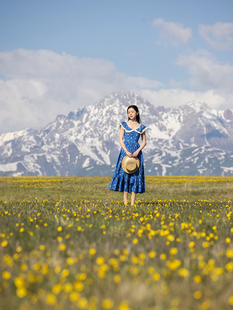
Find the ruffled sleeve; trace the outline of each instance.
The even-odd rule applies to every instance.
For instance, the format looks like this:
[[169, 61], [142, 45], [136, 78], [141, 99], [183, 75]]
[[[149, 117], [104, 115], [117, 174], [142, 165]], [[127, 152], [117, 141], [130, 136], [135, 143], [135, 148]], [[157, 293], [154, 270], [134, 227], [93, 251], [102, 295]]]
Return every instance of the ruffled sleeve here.
[[126, 131], [125, 124], [125, 122], [121, 122], [117, 124], [120, 126], [119, 127], [123, 129], [125, 131]]
[[141, 128], [140, 133], [142, 134], [143, 133], [148, 129], [149, 129], [147, 126], [143, 125], [141, 125]]

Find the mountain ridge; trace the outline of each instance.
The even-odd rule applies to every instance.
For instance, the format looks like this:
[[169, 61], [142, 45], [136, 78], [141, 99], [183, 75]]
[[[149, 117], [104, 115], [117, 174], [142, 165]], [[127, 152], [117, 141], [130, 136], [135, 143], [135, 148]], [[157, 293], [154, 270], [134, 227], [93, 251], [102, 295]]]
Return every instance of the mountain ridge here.
[[11, 176], [26, 175], [112, 175], [116, 162], [120, 147], [118, 140], [119, 131], [117, 123], [127, 119], [126, 109], [129, 105], [134, 104], [139, 107], [142, 123], [148, 126], [147, 137], [147, 147], [143, 150], [146, 175], [233, 175], [233, 124], [231, 117], [233, 111], [229, 109], [225, 111], [212, 110], [206, 103], [196, 100], [175, 108], [156, 107], [133, 92], [125, 93], [112, 93], [101, 100], [88, 107], [82, 107], [65, 115], [57, 115], [54, 121], [43, 128], [33, 130], [27, 129], [12, 133], [5, 133], [0, 136], [0, 175], [7, 175]]

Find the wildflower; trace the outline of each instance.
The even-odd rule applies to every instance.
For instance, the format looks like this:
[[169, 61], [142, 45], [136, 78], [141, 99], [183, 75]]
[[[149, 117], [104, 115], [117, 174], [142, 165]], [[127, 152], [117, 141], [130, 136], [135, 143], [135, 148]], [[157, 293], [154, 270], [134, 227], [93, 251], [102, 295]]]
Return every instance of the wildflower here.
[[77, 306], [82, 309], [86, 309], [88, 307], [88, 303], [87, 299], [82, 297], [83, 298], [78, 299]]
[[96, 259], [96, 263], [99, 265], [100, 265], [104, 264], [105, 260], [103, 257], [99, 257]]
[[6, 247], [8, 244], [7, 240], [3, 240], [1, 243], [2, 248], [3, 247]]
[[115, 283], [119, 283], [121, 280], [121, 276], [119, 275], [115, 275], [114, 277], [114, 281]]
[[155, 273], [153, 274], [153, 278], [155, 281], [159, 281], [160, 279], [160, 274], [159, 273]]
[[200, 299], [202, 296], [202, 292], [200, 291], [196, 291], [193, 293], [193, 297], [196, 299]]
[[83, 290], [84, 286], [84, 284], [80, 281], [76, 281], [74, 284], [74, 289], [77, 291], [81, 292]]
[[66, 283], [63, 287], [64, 292], [69, 293], [73, 290], [73, 287], [71, 283]]
[[60, 284], [55, 284], [52, 289], [53, 294], [57, 295], [58, 294], [60, 293], [62, 289], [62, 285]]
[[228, 303], [231, 305], [233, 305], [233, 295], [228, 298]]
[[208, 248], [210, 245], [211, 244], [207, 241], [204, 241], [202, 244], [203, 249], [204, 248]]
[[105, 299], [102, 301], [102, 305], [103, 309], [112, 309], [112, 308], [114, 304], [114, 302], [110, 299]]
[[176, 255], [178, 251], [177, 248], [174, 247], [170, 249], [170, 254], [172, 255]]
[[194, 281], [197, 283], [201, 282], [201, 276], [200, 275], [196, 275], [195, 277], [194, 275]]
[[46, 299], [46, 303], [49, 305], [54, 305], [55, 304], [57, 300], [55, 295], [51, 294], [48, 294]]
[[27, 294], [27, 290], [23, 285], [22, 287], [18, 287], [16, 291], [17, 296], [20, 298], [22, 298], [26, 296]]
[[70, 301], [75, 302], [78, 300], [79, 296], [80, 295], [76, 292], [74, 291], [70, 293], [69, 297]]
[[131, 309], [128, 305], [126, 301], [122, 301], [118, 308], [118, 310], [131, 310]]
[[94, 256], [96, 254], [96, 250], [92, 248], [89, 250], [89, 254], [92, 256]]
[[8, 271], [3, 271], [2, 274], [2, 278], [5, 280], [9, 280], [11, 277], [11, 273]]
[[229, 249], [229, 247], [226, 251], [226, 255], [228, 258], [232, 258], [233, 256], [233, 249]]
[[60, 250], [63, 251], [67, 250], [66, 249], [66, 245], [65, 244], [61, 244], [60, 246]]
[[184, 268], [180, 268], [179, 271], [179, 275], [182, 277], [187, 277], [189, 274], [188, 270]]
[[195, 246], [195, 242], [193, 241], [192, 240], [189, 244], [189, 247], [192, 248]]
[[164, 253], [163, 252], [160, 256], [161, 261], [162, 260], [165, 260], [167, 257], [168, 256]]

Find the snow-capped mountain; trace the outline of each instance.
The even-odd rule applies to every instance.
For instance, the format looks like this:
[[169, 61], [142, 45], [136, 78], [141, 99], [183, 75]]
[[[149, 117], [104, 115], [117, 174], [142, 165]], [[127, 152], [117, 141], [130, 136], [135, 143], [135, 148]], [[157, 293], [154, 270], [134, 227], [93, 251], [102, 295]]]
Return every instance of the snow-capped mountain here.
[[16, 176], [21, 175], [112, 175], [118, 155], [120, 147], [118, 140], [119, 132], [118, 122], [127, 120], [126, 110], [129, 105], [134, 104], [139, 107], [142, 123], [150, 128], [146, 133], [147, 139], [147, 147], [143, 150], [146, 175], [233, 175], [233, 110], [220, 111], [212, 110], [203, 102], [193, 101], [177, 108], [156, 107], [132, 92], [126, 93], [113, 93], [102, 100], [90, 106], [71, 112], [67, 115], [58, 115], [54, 122], [48, 124], [45, 128], [36, 130], [24, 130], [16, 132], [3, 134], [0, 137], [0, 175]]

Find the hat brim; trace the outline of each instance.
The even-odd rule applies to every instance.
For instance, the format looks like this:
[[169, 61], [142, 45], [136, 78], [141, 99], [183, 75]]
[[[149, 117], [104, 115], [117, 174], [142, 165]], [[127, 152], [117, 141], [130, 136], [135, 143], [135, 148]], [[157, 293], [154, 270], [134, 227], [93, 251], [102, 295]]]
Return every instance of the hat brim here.
[[122, 169], [128, 174], [132, 174], [136, 172], [139, 168], [139, 159], [137, 157], [133, 157], [133, 158], [136, 162], [136, 168], [133, 170], [128, 170], [126, 166], [126, 161], [129, 157], [127, 155], [122, 159], [122, 163], [121, 166], [122, 164]]

